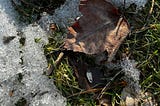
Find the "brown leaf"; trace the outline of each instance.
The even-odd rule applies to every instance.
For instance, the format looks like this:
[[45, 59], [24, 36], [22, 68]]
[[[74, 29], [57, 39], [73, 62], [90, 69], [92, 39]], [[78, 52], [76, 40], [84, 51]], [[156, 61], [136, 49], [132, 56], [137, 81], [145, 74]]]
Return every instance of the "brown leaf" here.
[[108, 53], [108, 61], [111, 61], [113, 57], [118, 49], [120, 45], [129, 32], [129, 26], [125, 18], [121, 17], [121, 15], [118, 10], [118, 9], [114, 7], [111, 3], [105, 0], [81, 0], [79, 8], [80, 11], [83, 15], [76, 23], [69, 28], [70, 33], [67, 36], [64, 47], [65, 48], [68, 50], [72, 50], [76, 52], [82, 52], [88, 54], [98, 54], [102, 52], [107, 51]]

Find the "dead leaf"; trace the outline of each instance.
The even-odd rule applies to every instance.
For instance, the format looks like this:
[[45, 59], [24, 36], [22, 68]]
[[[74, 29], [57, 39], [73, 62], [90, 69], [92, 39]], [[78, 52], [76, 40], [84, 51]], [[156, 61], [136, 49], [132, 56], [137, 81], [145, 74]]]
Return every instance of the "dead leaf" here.
[[81, 54], [76, 53], [74, 54], [68, 55], [69, 61], [69, 62], [73, 68], [74, 72], [74, 74], [76, 77], [78, 81], [78, 83], [80, 86], [82, 88], [86, 90], [88, 90], [94, 88], [104, 87], [106, 82], [108, 82], [105, 79], [106, 76], [104, 76], [104, 70], [100, 67], [96, 66], [94, 67], [90, 65], [82, 59], [83, 60], [77, 60], [78, 55], [83, 55]]
[[129, 26], [125, 18], [121, 17], [121, 15], [118, 10], [118, 9], [113, 6], [109, 1], [103, 0], [81, 0], [80, 3], [79, 9], [80, 11], [83, 15], [77, 22], [70, 27], [69, 28], [70, 33], [67, 36], [67, 38], [65, 42], [64, 48], [68, 50], [72, 50], [76, 52], [82, 52], [88, 54], [98, 54], [103, 52], [106, 51], [108, 52], [108, 61], [111, 61], [118, 49], [120, 45], [129, 32]]

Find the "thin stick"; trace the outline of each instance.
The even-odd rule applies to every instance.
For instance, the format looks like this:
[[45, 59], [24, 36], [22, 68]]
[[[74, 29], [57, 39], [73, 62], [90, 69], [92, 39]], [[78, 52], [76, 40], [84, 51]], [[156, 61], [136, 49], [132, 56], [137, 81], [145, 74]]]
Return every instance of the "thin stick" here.
[[149, 13], [150, 16], [152, 14], [155, 2], [155, 0], [152, 0], [152, 3]]
[[91, 93], [95, 92], [94, 93], [102, 90], [104, 88], [97, 88], [95, 89], [91, 89], [80, 92], [72, 94], [73, 95], [66, 97], [68, 98], [79, 95], [84, 94]]
[[62, 59], [64, 55], [63, 51], [62, 53], [61, 51], [54, 63], [54, 65], [49, 65], [49, 66], [46, 72], [46, 75], [50, 75], [53, 71], [55, 68], [56, 67], [58, 66]]
[[104, 93], [107, 89], [108, 87], [111, 83], [122, 71], [123, 70], [120, 71], [113, 77], [111, 79], [105, 86], [97, 97], [97, 100], [101, 99]]
[[[150, 9], [148, 15], [146, 19], [146, 22], [148, 22], [148, 20], [151, 15], [152, 14], [155, 2], [155, 0], [152, 0], [151, 8]], [[147, 23], [146, 24], [140, 29], [145, 29], [145, 27]]]
[[59, 53], [57, 60], [56, 58], [55, 64], [56, 66], [60, 63], [62, 58], [64, 55], [63, 51], [62, 53], [61, 51], [60, 54]]

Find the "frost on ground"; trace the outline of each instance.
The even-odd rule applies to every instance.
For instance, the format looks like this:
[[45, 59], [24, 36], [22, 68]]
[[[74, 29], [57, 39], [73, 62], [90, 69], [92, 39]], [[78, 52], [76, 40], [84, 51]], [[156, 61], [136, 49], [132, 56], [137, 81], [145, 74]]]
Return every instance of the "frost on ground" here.
[[137, 7], [137, 9], [142, 9], [140, 8], [144, 7], [148, 0], [111, 0], [115, 5], [120, 6], [125, 6], [127, 9], [131, 4], [135, 4]]
[[[14, 26], [14, 22], [10, 20], [11, 19], [7, 17], [9, 17], [6, 11], [6, 9], [8, 9], [9, 12], [11, 12], [11, 16], [13, 11], [11, 10], [9, 6], [8, 7], [9, 8], [6, 8], [7, 6], [7, 3], [6, 2], [2, 3], [4, 2], [1, 0], [0, 3], [0, 21], [1, 19], [0, 26], [0, 81], [1, 81], [5, 80], [14, 75], [22, 71], [21, 68], [21, 66], [19, 64], [20, 60], [19, 55], [19, 42], [18, 37], [14, 39], [8, 44], [4, 45], [3, 42], [4, 37], [15, 36], [16, 36], [17, 31], [16, 33], [17, 28]], [[1, 4], [3, 3], [3, 5]]]
[[138, 106], [138, 99], [141, 91], [141, 87], [139, 83], [140, 79], [139, 76], [140, 78], [140, 72], [136, 67], [136, 62], [133, 60], [128, 59], [128, 57], [124, 59], [121, 62], [121, 66], [123, 71], [125, 75], [124, 74], [124, 78], [127, 82], [127, 86], [123, 89], [122, 94], [122, 99], [124, 100], [126, 105], [129, 106]]
[[141, 87], [139, 83], [140, 79], [140, 69], [139, 71], [136, 67], [136, 63], [135, 60], [131, 60], [128, 57], [124, 58], [121, 62], [120, 60], [120, 65], [122, 69], [122, 70], [124, 73], [124, 78], [126, 82], [127, 80], [127, 86], [124, 88], [123, 89], [121, 93], [121, 98], [123, 99], [126, 106], [139, 106], [140, 101], [142, 104], [140, 105], [145, 106], [157, 106], [156, 102], [155, 101], [148, 92], [143, 92], [141, 89]]
[[51, 23], [55, 23], [61, 27], [64, 27], [65, 28], [73, 24], [74, 23], [76, 18], [82, 15], [81, 14], [79, 11], [79, 1], [81, 0], [66, 0], [66, 1], [60, 8], [56, 9], [54, 14], [52, 16], [45, 13], [42, 14], [42, 17], [39, 22], [42, 28], [46, 30], [47, 31], [49, 31], [49, 26]]
[[124, 100], [120, 102], [122, 102], [121, 105], [130, 106], [139, 106], [139, 103], [143, 103], [140, 105], [145, 106], [157, 106], [156, 102], [155, 102], [154, 98], [152, 98], [151, 94], [147, 92], [143, 92], [139, 83], [140, 79], [140, 69], [139, 71], [136, 67], [137, 64], [135, 60], [132, 60], [128, 58], [130, 57], [126, 57], [121, 60], [117, 61], [117, 63], [110, 63], [106, 64], [106, 66], [108, 69], [115, 70], [122, 70], [122, 71], [124, 74], [123, 79], [127, 82], [127, 86], [123, 88], [122, 92], [121, 93], [121, 99]]
[[[47, 62], [45, 57], [43, 53], [43, 45], [47, 43], [47, 39], [45, 31], [38, 25], [29, 25], [25, 27], [22, 25], [17, 24], [16, 17], [18, 17], [11, 4], [10, 0], [0, 0], [0, 21], [1, 19], [0, 28], [0, 105], [3, 106], [10, 106], [21, 105], [21, 106], [25, 104], [31, 106], [65, 106], [66, 104], [65, 99], [58, 91], [54, 85], [52, 80], [48, 79], [48, 77], [44, 75], [43, 74], [47, 67]], [[40, 39], [40, 41], [36, 43], [34, 39]], [[6, 39], [10, 39], [9, 41], [5, 41], [3, 40], [8, 40]], [[13, 37], [13, 39], [9, 38]]]

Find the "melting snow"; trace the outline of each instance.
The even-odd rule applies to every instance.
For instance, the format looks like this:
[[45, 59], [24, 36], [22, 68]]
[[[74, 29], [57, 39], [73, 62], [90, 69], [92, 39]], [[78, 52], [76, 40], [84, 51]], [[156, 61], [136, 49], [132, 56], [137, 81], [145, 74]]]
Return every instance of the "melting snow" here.
[[[66, 100], [58, 91], [54, 85], [52, 80], [48, 79], [48, 77], [44, 75], [43, 76], [43, 72], [46, 70], [47, 64], [47, 62], [45, 57], [43, 53], [43, 45], [47, 43], [47, 37], [45, 31], [38, 25], [29, 25], [25, 27], [24, 25], [16, 24], [18, 23], [16, 19], [18, 16], [14, 10], [14, 9], [11, 4], [10, 0], [0, 0], [0, 21], [1, 19], [0, 26], [0, 105], [3, 106], [13, 106], [19, 102], [21, 102], [22, 98], [24, 99], [29, 106], [65, 106], [66, 104]], [[7, 44], [4, 44], [3, 41], [4, 37], [8, 37], [10, 36], [14, 36], [16, 37]], [[19, 41], [22, 37], [25, 38], [25, 42], [24, 46], [21, 45]], [[41, 38], [41, 41], [39, 43], [35, 43], [35, 38]]]
[[137, 9], [142, 9], [140, 8], [144, 7], [148, 0], [111, 0], [115, 5], [120, 6], [124, 6], [124, 4], [127, 9], [131, 4], [135, 4], [137, 7]]
[[[74, 23], [74, 19], [78, 16], [80, 16], [80, 13], [78, 11], [79, 0], [66, 0], [65, 4], [55, 11], [54, 16], [44, 15], [39, 22], [40, 26], [38, 25], [30, 25], [26, 26], [18, 24], [17, 19], [18, 16], [11, 4], [10, 0], [0, 0], [0, 21], [1, 19], [0, 26], [0, 106], [14, 106], [20, 99], [24, 98], [29, 106], [66, 106], [66, 100], [58, 91], [54, 85], [52, 80], [50, 80], [42, 74], [46, 70], [47, 62], [43, 53], [43, 45], [47, 43], [47, 38], [45, 30], [49, 31], [48, 30], [50, 23], [56, 23], [61, 26], [65, 27]], [[127, 7], [134, 2], [138, 7], [144, 6], [147, 0], [126, 0]], [[17, 36], [7, 44], [3, 44], [3, 37]], [[111, 0], [116, 4], [123, 5], [123, 0]], [[25, 43], [23, 47], [18, 41], [23, 37], [25, 38]], [[41, 38], [41, 41], [39, 43], [35, 43], [35, 38]], [[17, 35], [19, 31], [22, 35]], [[130, 74], [129, 70], [126, 74]]]

